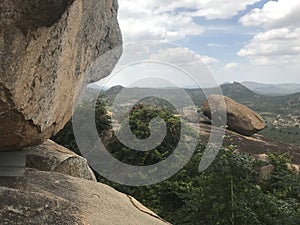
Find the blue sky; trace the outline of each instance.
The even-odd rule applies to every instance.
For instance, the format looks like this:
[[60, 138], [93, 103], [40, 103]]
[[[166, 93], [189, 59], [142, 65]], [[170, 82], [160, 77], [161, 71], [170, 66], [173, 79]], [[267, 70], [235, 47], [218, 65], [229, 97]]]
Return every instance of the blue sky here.
[[[275, 1], [263, 0], [189, 0], [149, 0], [145, 1], [137, 0], [119, 0], [119, 21], [123, 36], [124, 43], [151, 40], [170, 42], [188, 49], [199, 55], [203, 62], [210, 70], [218, 83], [237, 81], [252, 81], [268, 83], [300, 83], [300, 0], [279, 0]], [[128, 74], [119, 74], [120, 80], [128, 80]], [[173, 55], [174, 60], [178, 61]]]
[[255, 8], [263, 6], [263, 3], [268, 1], [266, 0], [257, 3], [253, 5], [249, 6], [244, 10], [240, 12], [235, 16], [231, 17], [227, 19], [220, 19], [208, 20], [203, 17], [196, 17], [194, 20], [196, 23], [206, 27], [207, 31], [200, 35], [187, 37], [181, 40], [174, 41], [174, 42], [188, 47], [199, 53], [208, 54], [213, 57], [224, 60], [230, 60], [238, 58], [236, 54], [243, 46], [245, 42], [249, 41], [253, 36], [253, 35], [259, 31], [262, 31], [262, 29], [255, 27], [246, 27], [239, 23], [239, 19], [245, 14]]

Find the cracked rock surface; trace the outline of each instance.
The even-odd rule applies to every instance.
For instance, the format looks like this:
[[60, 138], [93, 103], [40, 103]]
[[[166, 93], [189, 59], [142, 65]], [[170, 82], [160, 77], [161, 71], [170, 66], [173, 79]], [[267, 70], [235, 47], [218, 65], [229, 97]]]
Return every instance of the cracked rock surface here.
[[[117, 7], [117, 0], [3, 0], [0, 3], [0, 130], [0, 150], [15, 150], [25, 147], [37, 145], [52, 136], [62, 128], [71, 116], [74, 99], [80, 94], [81, 90], [88, 82], [98, 80], [108, 75], [115, 65], [122, 51], [122, 45], [121, 35], [117, 19]], [[97, 74], [90, 78], [85, 76], [87, 70], [99, 57]], [[105, 59], [101, 61], [103, 54]]]

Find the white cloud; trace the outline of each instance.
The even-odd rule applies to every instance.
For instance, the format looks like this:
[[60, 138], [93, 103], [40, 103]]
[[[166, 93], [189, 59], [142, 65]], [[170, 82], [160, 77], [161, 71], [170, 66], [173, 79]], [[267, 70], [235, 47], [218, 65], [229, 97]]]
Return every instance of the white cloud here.
[[120, 0], [119, 3], [120, 6], [119, 11], [119, 21], [120, 25], [125, 41], [155, 40], [166, 40], [170, 41], [184, 38], [188, 36], [198, 35], [204, 32], [204, 28], [194, 22], [192, 17], [182, 14], [184, 13], [168, 12], [163, 12], [161, 9], [165, 2], [151, 1], [129, 0]]
[[276, 1], [270, 1], [265, 4], [262, 9], [256, 8], [251, 11], [251, 12], [240, 18], [241, 23], [246, 26], [262, 26], [266, 28], [277, 28], [285, 26], [296, 25], [300, 25], [300, 1], [296, 0], [280, 0]]
[[224, 70], [230, 71], [231, 70], [235, 70], [240, 68], [239, 64], [235, 62], [231, 62], [229, 63], [224, 66]]
[[242, 17], [240, 21], [243, 25], [250, 26], [261, 26], [264, 30], [264, 31], [255, 35], [252, 40], [248, 43], [238, 52], [238, 56], [244, 57], [248, 57], [253, 64], [262, 65], [270, 65], [299, 64], [300, 56], [300, 1], [290, 0], [279, 0], [277, 1], [270, 1], [265, 4], [262, 9], [254, 9], [249, 13]]
[[[166, 86], [166, 81], [170, 81], [178, 86], [193, 86], [198, 85], [201, 87], [211, 87], [217, 85], [213, 75], [207, 65], [214, 65], [218, 60], [209, 56], [199, 55], [185, 48], [159, 41], [152, 41], [143, 43], [140, 42], [124, 45], [123, 53], [114, 70], [110, 76], [98, 82], [99, 85], [112, 86], [119, 84], [127, 86], [133, 82], [138, 80], [142, 82], [144, 86], [157, 87]], [[159, 81], [156, 79], [161, 79], [165, 81]], [[170, 83], [167, 86], [172, 86]]]
[[166, 40], [170, 41], [184, 38], [188, 36], [198, 35], [204, 32], [204, 28], [200, 26], [193, 22], [192, 18], [181, 15], [177, 15], [173, 16], [166, 14], [159, 15], [145, 15], [143, 19], [137, 18], [120, 19], [120, 25], [123, 33], [125, 37], [128, 41], [149, 40]]
[[185, 64], [190, 63], [188, 62], [196, 63], [198, 62], [206, 65], [210, 65], [218, 62], [218, 59], [204, 55], [199, 55], [192, 52], [186, 49], [179, 47], [177, 48], [170, 48], [159, 50], [159, 52], [151, 55], [150, 58], [152, 60], [160, 61], [164, 62], [168, 62], [176, 65]]
[[215, 58], [203, 55], [199, 56], [198, 56], [205, 65], [209, 65], [214, 64], [218, 62], [219, 62], [219, 60]]
[[146, 1], [138, 0], [119, 0], [119, 22], [125, 41], [154, 40], [166, 40], [170, 41], [174, 40], [183, 39], [188, 36], [193, 36], [202, 34], [206, 29], [195, 22], [194, 17], [203, 17], [207, 19], [221, 19], [230, 18], [246, 8], [246, 6], [257, 2], [260, 0], [238, 0], [240, 1], [232, 0], [227, 1], [221, 0], [163, 0], [165, 1], [157, 0]]

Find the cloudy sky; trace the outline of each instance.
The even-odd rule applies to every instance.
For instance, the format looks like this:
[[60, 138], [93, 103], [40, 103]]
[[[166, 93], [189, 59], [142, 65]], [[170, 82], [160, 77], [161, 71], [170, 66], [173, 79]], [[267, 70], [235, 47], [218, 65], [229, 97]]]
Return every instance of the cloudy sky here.
[[148, 40], [167, 41], [188, 49], [200, 56], [203, 62], [209, 67], [218, 83], [230, 81], [253, 81], [269, 83], [300, 83], [300, 0], [280, 0], [276, 1], [262, 0], [165, 0], [119, 0], [119, 20], [124, 42], [138, 42]]

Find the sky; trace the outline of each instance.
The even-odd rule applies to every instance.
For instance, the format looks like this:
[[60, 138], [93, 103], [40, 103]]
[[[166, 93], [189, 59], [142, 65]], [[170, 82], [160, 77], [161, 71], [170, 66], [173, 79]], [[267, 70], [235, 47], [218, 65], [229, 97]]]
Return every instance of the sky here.
[[[218, 84], [235, 81], [253, 81], [265, 83], [300, 83], [300, 0], [280, 0], [274, 1], [262, 0], [163, 0], [119, 0], [119, 13], [118, 18], [123, 37], [124, 44], [144, 42], [148, 40], [171, 43], [181, 47], [173, 48], [163, 47], [160, 52], [171, 57], [176, 62], [182, 59], [182, 55], [186, 55], [188, 50], [200, 58], [204, 65], [208, 67]], [[132, 70], [118, 74], [114, 82], [124, 83], [135, 72]], [[136, 73], [140, 72], [142, 68], [135, 68]], [[168, 63], [173, 64], [169, 58]], [[153, 51], [149, 56], [153, 57]]]

